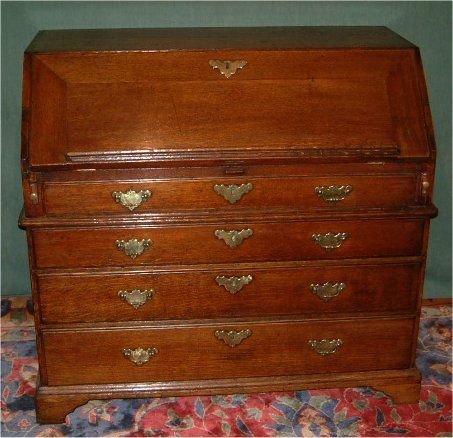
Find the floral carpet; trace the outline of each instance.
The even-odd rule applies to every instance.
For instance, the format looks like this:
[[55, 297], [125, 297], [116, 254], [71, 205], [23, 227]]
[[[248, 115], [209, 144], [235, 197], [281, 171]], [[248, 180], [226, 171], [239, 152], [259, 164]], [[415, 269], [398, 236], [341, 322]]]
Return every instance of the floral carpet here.
[[418, 346], [417, 365], [423, 375], [423, 385], [419, 404], [393, 405], [390, 399], [382, 393], [366, 388], [280, 392], [244, 395], [165, 398], [127, 400], [93, 401], [76, 409], [62, 425], [37, 425], [35, 419], [33, 400], [37, 371], [37, 365], [31, 301], [23, 298], [1, 300], [2, 324], [2, 386], [1, 390], [2, 436], [110, 436], [114, 437], [155, 436], [452, 436], [451, 309], [446, 306], [423, 307]]

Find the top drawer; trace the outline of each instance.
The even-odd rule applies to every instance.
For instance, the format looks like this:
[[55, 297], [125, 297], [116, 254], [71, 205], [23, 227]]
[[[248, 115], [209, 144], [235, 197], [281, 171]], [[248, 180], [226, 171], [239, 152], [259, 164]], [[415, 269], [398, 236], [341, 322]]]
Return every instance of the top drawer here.
[[416, 189], [418, 184], [414, 173], [404, 175], [373, 175], [302, 177], [226, 177], [198, 179], [160, 180], [145, 180], [90, 182], [51, 182], [44, 185], [44, 202], [45, 212], [49, 215], [79, 214], [83, 215], [119, 213], [126, 214], [137, 214], [151, 212], [169, 212], [181, 210], [254, 209], [292, 209], [302, 211], [306, 210], [329, 209], [340, 210], [360, 208], [393, 208], [418, 204]]
[[136, 161], [143, 166], [154, 166], [158, 163], [190, 162], [194, 160], [235, 159], [257, 160], [278, 158], [375, 156], [428, 157], [429, 153], [417, 60], [414, 50], [317, 50], [209, 50], [177, 52], [57, 53], [32, 54], [25, 66], [25, 79], [30, 81], [30, 93], [24, 96], [24, 131], [27, 149], [24, 158], [32, 169], [63, 166], [94, 167], [99, 163], [119, 166]]

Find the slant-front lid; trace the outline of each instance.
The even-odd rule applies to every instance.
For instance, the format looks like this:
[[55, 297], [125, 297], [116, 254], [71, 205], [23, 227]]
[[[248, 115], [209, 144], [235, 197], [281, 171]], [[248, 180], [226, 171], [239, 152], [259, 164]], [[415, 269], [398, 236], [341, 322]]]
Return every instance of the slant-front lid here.
[[342, 159], [362, 157], [427, 157], [430, 151], [425, 130], [424, 85], [416, 52], [410, 43], [385, 28], [250, 28], [44, 31], [29, 46], [25, 64], [24, 123], [24, 158], [32, 168], [109, 165], [164, 165], [169, 162], [199, 163], [226, 160], [295, 160], [307, 158], [338, 157]]

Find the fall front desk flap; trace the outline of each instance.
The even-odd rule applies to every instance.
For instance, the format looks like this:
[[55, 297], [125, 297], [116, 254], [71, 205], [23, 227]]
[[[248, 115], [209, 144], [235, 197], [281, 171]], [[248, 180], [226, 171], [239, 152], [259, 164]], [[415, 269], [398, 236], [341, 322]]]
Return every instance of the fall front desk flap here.
[[161, 50], [99, 51], [94, 43], [79, 51], [53, 52], [44, 44], [41, 52], [37, 43], [26, 55], [24, 71], [25, 86], [24, 97], [25, 139], [24, 158], [32, 169], [61, 166], [94, 167], [101, 162], [118, 163], [130, 162], [145, 163], [211, 159], [289, 159], [333, 157], [429, 157], [430, 150], [423, 103], [425, 90], [417, 49], [409, 45], [383, 50], [379, 47], [343, 47], [321, 50], [299, 41], [280, 51], [263, 43], [238, 48], [213, 50], [200, 39], [198, 47], [181, 50]]

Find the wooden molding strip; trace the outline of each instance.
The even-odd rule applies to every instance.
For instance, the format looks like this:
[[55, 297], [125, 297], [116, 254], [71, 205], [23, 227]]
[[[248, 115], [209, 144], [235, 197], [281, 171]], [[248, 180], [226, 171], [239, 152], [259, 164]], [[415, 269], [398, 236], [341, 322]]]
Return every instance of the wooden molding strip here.
[[436, 306], [443, 305], [452, 306], [452, 298], [425, 298], [427, 299], [422, 299], [422, 306]]

